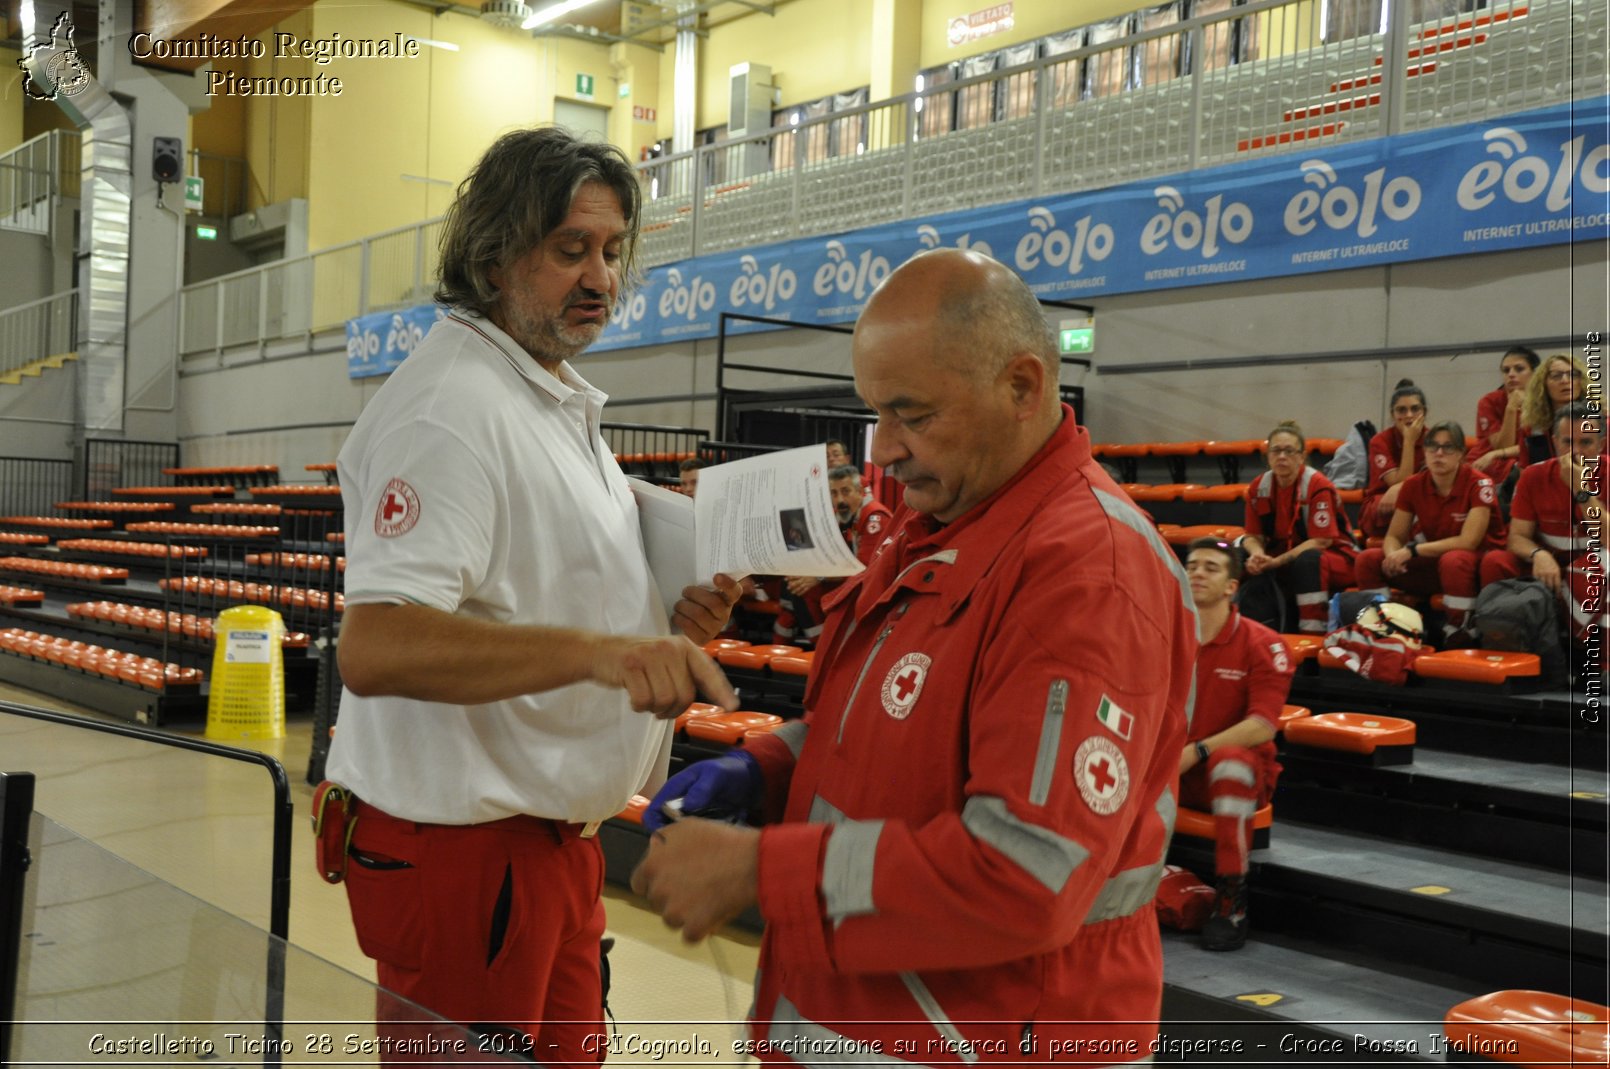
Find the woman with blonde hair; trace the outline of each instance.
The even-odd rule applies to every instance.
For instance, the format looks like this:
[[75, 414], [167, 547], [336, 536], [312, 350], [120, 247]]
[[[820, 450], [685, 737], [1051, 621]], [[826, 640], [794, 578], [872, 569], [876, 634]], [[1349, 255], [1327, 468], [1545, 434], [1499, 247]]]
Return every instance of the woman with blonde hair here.
[[[1522, 441], [1518, 463], [1522, 466], [1550, 459], [1554, 453], [1549, 430], [1553, 425], [1555, 411], [1571, 403], [1587, 397], [1589, 382], [1587, 369], [1575, 354], [1561, 353], [1549, 356], [1533, 374], [1528, 384], [1522, 422], [1532, 432]], [[1602, 402], [1602, 388], [1596, 385], [1593, 391]]]
[[1247, 553], [1240, 605], [1244, 615], [1282, 631], [1288, 626], [1288, 605], [1294, 601], [1297, 631], [1322, 635], [1326, 628], [1330, 593], [1353, 585], [1353, 547], [1337, 489], [1327, 477], [1306, 463], [1306, 440], [1296, 422], [1284, 421], [1267, 434], [1265, 450], [1269, 469], [1256, 477], [1247, 488], [1243, 548]]

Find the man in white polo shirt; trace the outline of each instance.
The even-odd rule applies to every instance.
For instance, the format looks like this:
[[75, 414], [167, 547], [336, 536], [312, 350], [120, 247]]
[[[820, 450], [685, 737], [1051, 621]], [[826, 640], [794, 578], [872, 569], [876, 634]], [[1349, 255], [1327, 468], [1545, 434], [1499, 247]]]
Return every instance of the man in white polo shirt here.
[[641, 204], [635, 175], [619, 150], [550, 128], [515, 132], [495, 143], [463, 184], [444, 224], [438, 301], [454, 308], [366, 406], [338, 459], [347, 530], [346, 606], [338, 650], [345, 687], [327, 774], [358, 798], [345, 878], [357, 936], [384, 986], [451, 1020], [500, 1027], [538, 1062], [602, 1061], [600, 966], [602, 856], [592, 832], [637, 793], [658, 787], [667, 767], [673, 717], [697, 695], [736, 708], [732, 688], [697, 645], [721, 630], [739, 590], [723, 576], [710, 589], [688, 588], [669, 621], [644, 557], [633, 496], [598, 427], [605, 398], [568, 364], [599, 336], [631, 268]]

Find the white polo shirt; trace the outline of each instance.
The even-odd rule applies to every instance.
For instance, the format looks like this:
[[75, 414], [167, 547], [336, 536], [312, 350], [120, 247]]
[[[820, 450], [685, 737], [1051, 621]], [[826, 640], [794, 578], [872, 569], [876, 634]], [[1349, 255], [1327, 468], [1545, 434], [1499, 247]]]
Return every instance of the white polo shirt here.
[[[491, 322], [460, 309], [439, 323], [366, 405], [338, 458], [348, 557], [345, 586], [347, 604], [413, 602], [466, 616], [517, 624], [578, 628], [613, 634], [665, 635], [670, 629], [644, 555], [633, 496], [598, 427], [605, 398], [564, 363], [554, 377]], [[344, 690], [326, 775], [398, 818], [445, 824], [478, 823], [520, 814], [577, 822], [605, 819], [621, 811], [631, 796], [663, 781], [670, 751], [671, 724], [631, 710], [625, 691], [588, 682], [486, 705], [462, 706], [392, 697], [363, 698]]]

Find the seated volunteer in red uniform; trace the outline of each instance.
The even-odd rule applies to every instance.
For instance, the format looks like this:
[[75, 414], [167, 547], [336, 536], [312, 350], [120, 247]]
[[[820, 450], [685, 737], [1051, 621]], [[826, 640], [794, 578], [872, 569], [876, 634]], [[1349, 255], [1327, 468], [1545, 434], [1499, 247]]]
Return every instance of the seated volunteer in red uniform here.
[[1388, 594], [1388, 584], [1424, 596], [1442, 593], [1445, 609], [1445, 638], [1460, 637], [1479, 588], [1479, 571], [1483, 555], [1504, 546], [1505, 528], [1493, 483], [1464, 462], [1466, 447], [1462, 425], [1450, 420], [1435, 424], [1426, 435], [1427, 469], [1404, 482], [1383, 547], [1363, 551], [1356, 567], [1359, 588]]
[[[1295, 605], [1295, 617], [1289, 625], [1304, 633], [1322, 634], [1326, 630], [1329, 596], [1352, 585], [1355, 548], [1346, 527], [1347, 521], [1336, 487], [1326, 476], [1306, 464], [1306, 440], [1295, 422], [1282, 422], [1268, 435], [1266, 446], [1269, 469], [1250, 482], [1246, 496], [1245, 537], [1247, 588], [1269, 587], [1248, 602], [1279, 609], [1281, 600]], [[1261, 624], [1277, 626], [1277, 619], [1258, 617]]]
[[1478, 399], [1476, 426], [1477, 443], [1470, 451], [1469, 461], [1477, 471], [1501, 485], [1517, 465], [1525, 439], [1533, 432], [1524, 422], [1528, 386], [1540, 359], [1536, 352], [1525, 346], [1516, 346], [1505, 353], [1500, 364], [1503, 385]]
[[1560, 353], [1544, 358], [1527, 383], [1525, 404], [1520, 417], [1525, 429], [1530, 432], [1521, 438], [1517, 462], [1522, 467], [1549, 460], [1554, 456], [1552, 434], [1555, 412], [1569, 404], [1586, 399], [1590, 381], [1588, 369], [1574, 353]]
[[668, 921], [694, 940], [753, 903], [766, 919], [750, 1047], [765, 1062], [817, 1063], [847, 1058], [934, 1065], [981, 1059], [1124, 1063], [1148, 1059], [1160, 1008], [1162, 957], [1153, 901], [1169, 837], [1197, 643], [1195, 614], [1178, 560], [1091, 456], [1089, 437], [1057, 397], [1058, 352], [1035, 296], [1007, 268], [975, 252], [946, 249], [908, 260], [875, 292], [857, 325], [852, 350], [857, 391], [878, 416], [870, 458], [904, 485], [904, 503], [868, 569], [834, 591], [803, 720], [680, 773], [651, 802], [645, 823], [661, 824], [664, 804], [680, 796], [684, 812], [751, 810], [770, 822], [760, 830], [689, 817], [659, 828], [633, 884]]
[[1513, 500], [1506, 550], [1489, 553], [1481, 562], [1481, 585], [1529, 574], [1540, 581], [1561, 599], [1572, 638], [1590, 654], [1598, 668], [1603, 668], [1606, 627], [1610, 624], [1605, 595], [1607, 577], [1602, 538], [1606, 499], [1603, 453], [1606, 441], [1602, 414], [1583, 402], [1574, 402], [1559, 411], [1553, 429], [1554, 458], [1523, 469]]
[[1247, 935], [1247, 882], [1253, 815], [1270, 802], [1280, 770], [1273, 743], [1294, 670], [1289, 653], [1278, 633], [1241, 615], [1232, 604], [1241, 572], [1239, 553], [1226, 543], [1207, 538], [1194, 540], [1187, 549], [1186, 569], [1200, 622], [1201, 644], [1196, 665], [1196, 701], [1188, 742], [1180, 754], [1180, 805], [1211, 812], [1214, 821], [1216, 894], [1212, 912], [1202, 931], [1202, 945], [1209, 950], [1233, 950], [1243, 945]]
[[1368, 444], [1368, 476], [1360, 516], [1360, 527], [1367, 537], [1377, 537], [1384, 534], [1390, 522], [1402, 483], [1425, 466], [1425, 455], [1421, 443], [1428, 413], [1424, 392], [1408, 378], [1399, 381], [1390, 399], [1389, 407], [1394, 425], [1377, 433]]
[[446, 220], [438, 300], [453, 307], [365, 407], [338, 459], [349, 567], [339, 657], [345, 688], [326, 774], [357, 797], [345, 882], [359, 946], [375, 960], [379, 985], [454, 1021], [512, 1029], [510, 1044], [539, 1062], [602, 1060], [600, 958], [602, 857], [592, 828], [665, 778], [673, 717], [699, 692], [735, 708], [731, 686], [697, 646], [723, 627], [737, 585], [688, 589], [670, 621], [643, 554], [634, 498], [599, 429], [603, 399], [570, 365], [606, 325], [636, 238], [640, 184], [619, 150], [548, 128], [511, 133], [494, 144], [461, 188]]

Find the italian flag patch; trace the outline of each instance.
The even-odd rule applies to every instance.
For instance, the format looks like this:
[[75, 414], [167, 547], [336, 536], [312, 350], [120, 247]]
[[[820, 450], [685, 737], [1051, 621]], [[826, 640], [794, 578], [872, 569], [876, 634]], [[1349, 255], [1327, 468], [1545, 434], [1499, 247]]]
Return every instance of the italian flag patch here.
[[1130, 740], [1134, 720], [1133, 716], [1121, 708], [1104, 694], [1095, 715], [1100, 723], [1119, 738], [1126, 741]]

